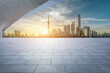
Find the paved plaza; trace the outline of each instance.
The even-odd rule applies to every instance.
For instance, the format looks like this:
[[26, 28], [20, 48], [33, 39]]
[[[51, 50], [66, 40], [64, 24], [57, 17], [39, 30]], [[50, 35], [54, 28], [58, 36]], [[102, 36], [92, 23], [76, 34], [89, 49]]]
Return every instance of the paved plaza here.
[[0, 73], [110, 73], [110, 38], [35, 38], [0, 38]]

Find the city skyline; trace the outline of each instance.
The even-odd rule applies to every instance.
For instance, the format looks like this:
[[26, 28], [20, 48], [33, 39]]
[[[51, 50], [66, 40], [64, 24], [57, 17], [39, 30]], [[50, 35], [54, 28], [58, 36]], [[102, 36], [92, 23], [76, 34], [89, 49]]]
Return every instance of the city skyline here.
[[[62, 28], [63, 30], [62, 26], [65, 25], [71, 24], [72, 21], [76, 21], [76, 23], [78, 23], [77, 19], [77, 15], [80, 14], [81, 14], [82, 18], [82, 20], [81, 24], [84, 26], [90, 26], [92, 29], [97, 31], [98, 32], [102, 33], [107, 32], [109, 33], [110, 31], [109, 26], [110, 28], [110, 22], [109, 13], [107, 13], [107, 12], [109, 8], [107, 9], [106, 7], [108, 6], [107, 1], [101, 1], [103, 0], [98, 1], [92, 0], [94, 1], [84, 1], [86, 2], [79, 0], [68, 0], [70, 1], [66, 0], [62, 1], [64, 2], [58, 3], [57, 4], [47, 8], [48, 9], [45, 9], [39, 12], [35, 12], [22, 18], [16, 22], [5, 31], [7, 33], [11, 33], [15, 30], [17, 29], [18, 30], [22, 30], [23, 33], [25, 33], [25, 32], [30, 34], [34, 33], [38, 34], [39, 32], [39, 31], [43, 30], [43, 31], [47, 30], [46, 25], [48, 13], [50, 15], [51, 19], [50, 18], [51, 23], [50, 30], [54, 29], [52, 28], [54, 27], [58, 28]], [[96, 4], [98, 3], [99, 4], [97, 8], [94, 6], [97, 6], [93, 4], [95, 3]], [[104, 2], [104, 7], [101, 6], [101, 3]], [[103, 8], [105, 7], [104, 11], [101, 11], [101, 7]], [[96, 9], [97, 9], [101, 12], [98, 12], [98, 14]], [[82, 10], [86, 10], [88, 12], [86, 12]], [[104, 15], [101, 13], [105, 12]], [[89, 6], [91, 8], [86, 8]], [[96, 13], [93, 13], [93, 11], [96, 12]], [[79, 5], [81, 6], [78, 6]], [[94, 7], [91, 7], [92, 6]]]
[[77, 22], [73, 21], [70, 25], [64, 25], [63, 28], [64, 26], [63, 30], [59, 28], [55, 29], [57, 28], [52, 28], [54, 29], [50, 30], [50, 25], [51, 24], [49, 15], [48, 14], [47, 28], [47, 32], [45, 31], [41, 31], [37, 34], [39, 35], [34, 34], [30, 34], [26, 33], [25, 34], [21, 34], [21, 31], [17, 30], [13, 31], [15, 32], [11, 34], [12, 33], [5, 34], [7, 33], [4, 33], [4, 37], [25, 37], [23, 38], [27, 37], [25, 38], [29, 37], [33, 38], [42, 37], [61, 37], [61, 38], [65, 37], [69, 38], [68, 37], [74, 38], [75, 37], [110, 37], [110, 33], [104, 32], [106, 33], [102, 33], [102, 34], [96, 31], [91, 29], [91, 27], [87, 26], [82, 26], [81, 23], [81, 17], [79, 13], [78, 15], [78, 21], [77, 19], [78, 23], [79, 24], [74, 24]]

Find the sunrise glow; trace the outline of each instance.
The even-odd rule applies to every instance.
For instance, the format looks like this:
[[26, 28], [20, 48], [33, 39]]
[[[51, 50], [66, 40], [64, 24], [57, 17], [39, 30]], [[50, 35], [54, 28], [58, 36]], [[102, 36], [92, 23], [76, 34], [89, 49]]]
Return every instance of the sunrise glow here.
[[41, 34], [45, 34], [44, 35], [49, 33], [45, 30], [43, 30], [42, 29]]

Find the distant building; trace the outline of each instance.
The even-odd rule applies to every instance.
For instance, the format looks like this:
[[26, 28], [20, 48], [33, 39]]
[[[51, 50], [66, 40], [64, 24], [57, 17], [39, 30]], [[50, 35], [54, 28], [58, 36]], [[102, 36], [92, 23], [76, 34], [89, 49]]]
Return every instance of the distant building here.
[[96, 31], [92, 30], [92, 37], [97, 37], [98, 33]]
[[67, 34], [70, 34], [70, 25], [67, 25]]
[[75, 22], [72, 22], [71, 27], [71, 35], [74, 35], [75, 33]]
[[83, 28], [81, 28], [80, 32], [80, 36], [83, 37], [84, 35]]
[[90, 33], [90, 27], [86, 26], [85, 27], [84, 25], [83, 30], [84, 37], [89, 37]]
[[98, 33], [97, 37], [98, 35], [98, 37], [102, 37], [100, 33]]
[[109, 36], [110, 38], [110, 34], [109, 32]]
[[76, 27], [76, 34], [79, 38], [80, 37], [80, 33], [81, 35], [79, 27]]
[[58, 28], [58, 35], [61, 36], [62, 36], [62, 32], [60, 28]]
[[12, 34], [11, 37], [14, 37], [14, 34]]
[[9, 33], [8, 32], [7, 37], [11, 37], [11, 34]]
[[102, 34], [103, 37], [110, 37], [110, 34], [105, 32], [105, 33]]
[[65, 25], [64, 28], [64, 33], [67, 33], [67, 29]]
[[15, 37], [19, 36], [17, 34], [17, 30], [15, 30]]
[[17, 31], [18, 35], [19, 38], [20, 36], [20, 31]]
[[57, 35], [57, 30], [55, 29], [53, 29], [51, 33], [51, 34], [52, 37], [56, 37]]
[[92, 33], [90, 29], [89, 32], [89, 37], [92, 37]]
[[27, 37], [28, 36], [26, 32], [24, 36]]
[[15, 37], [20, 37], [20, 31], [15, 30]]

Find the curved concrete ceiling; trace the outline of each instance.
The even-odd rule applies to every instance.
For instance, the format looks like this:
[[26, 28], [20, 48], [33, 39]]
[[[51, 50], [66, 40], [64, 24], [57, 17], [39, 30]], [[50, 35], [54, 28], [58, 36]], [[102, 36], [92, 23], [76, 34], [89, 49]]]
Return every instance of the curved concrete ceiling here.
[[[37, 8], [43, 4], [51, 0], [0, 0], [0, 30], [2, 30], [2, 31], [6, 29], [12, 24], [22, 17], [26, 14]], [[55, 1], [57, 0], [52, 0]]]

